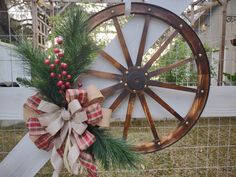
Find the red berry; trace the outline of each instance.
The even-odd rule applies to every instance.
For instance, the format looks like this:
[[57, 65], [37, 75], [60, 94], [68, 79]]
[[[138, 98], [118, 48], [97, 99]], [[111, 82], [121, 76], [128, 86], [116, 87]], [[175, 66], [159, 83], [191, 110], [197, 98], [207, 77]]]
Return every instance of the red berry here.
[[44, 64], [49, 65], [50, 64], [50, 60], [49, 59], [45, 59], [44, 62]]
[[51, 70], [55, 69], [55, 65], [54, 64], [50, 64], [50, 69], [53, 69]]
[[72, 77], [69, 73], [67, 76], [67, 79], [71, 79]]
[[64, 58], [64, 52], [60, 52], [59, 54], [58, 52], [58, 57], [62, 58], [63, 56]]
[[60, 78], [63, 76], [60, 74], [59, 73], [57, 77]]
[[63, 84], [59, 87], [61, 87], [61, 89], [65, 89], [65, 85]]
[[63, 81], [60, 80], [57, 82], [57, 86], [60, 87], [63, 85]]
[[71, 85], [70, 82], [66, 82], [65, 85], [67, 88], [70, 88]]
[[55, 78], [56, 76], [56, 74], [52, 72], [51, 74], [50, 72], [50, 76], [51, 78]]
[[61, 63], [61, 68], [66, 69], [67, 69], [68, 65], [65, 63]]
[[62, 75], [65, 76], [67, 75], [67, 71], [62, 71]]
[[60, 36], [59, 35], [56, 39], [57, 44], [59, 44], [59, 45], [63, 43], [63, 38]]
[[60, 62], [60, 61], [57, 57], [54, 61], [55, 64], [59, 64]]
[[54, 51], [53, 49], [54, 53], [58, 54], [60, 51], [60, 49], [58, 48], [54, 48]]
[[79, 88], [82, 87], [82, 83], [78, 82], [78, 86]]
[[58, 92], [59, 94], [63, 94], [63, 90], [59, 90]]

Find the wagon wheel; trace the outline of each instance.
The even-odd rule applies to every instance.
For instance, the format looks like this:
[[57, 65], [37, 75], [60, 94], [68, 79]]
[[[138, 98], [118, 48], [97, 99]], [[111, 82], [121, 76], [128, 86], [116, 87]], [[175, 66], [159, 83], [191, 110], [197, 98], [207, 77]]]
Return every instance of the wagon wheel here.
[[[128, 97], [128, 103], [126, 116], [123, 133], [123, 138], [127, 138], [133, 112], [135, 99], [139, 99], [153, 136], [153, 140], [143, 143], [139, 143], [134, 146], [135, 150], [142, 152], [153, 152], [167, 147], [178, 141], [181, 138], [192, 128], [200, 116], [203, 110], [207, 100], [210, 80], [208, 59], [202, 44], [193, 30], [179, 17], [173, 13], [163, 8], [153, 5], [141, 3], [132, 3], [131, 14], [143, 16], [145, 20], [138, 51], [136, 62], [132, 61], [127, 45], [118, 20], [119, 17], [124, 15], [125, 4], [119, 4], [105, 9], [92, 16], [88, 22], [88, 26], [91, 31], [108, 20], [112, 20], [114, 24], [119, 42], [127, 65], [127, 67], [123, 65], [105, 51], [101, 51], [100, 55], [117, 69], [120, 71], [120, 74], [116, 74], [103, 71], [91, 70], [90, 69], [89, 74], [97, 77], [118, 81], [115, 85], [110, 86], [101, 90], [106, 99], [115, 92], [121, 92], [110, 106], [112, 110], [118, 109], [123, 100]], [[149, 59], [146, 63], [142, 65], [146, 40], [151, 20], [159, 19], [175, 29], [168, 38], [154, 54]], [[180, 60], [176, 62], [152, 71], [149, 70], [153, 63], [159, 59], [162, 53], [178, 33], [182, 36], [192, 51], [192, 57]], [[195, 62], [197, 72], [196, 87], [189, 87], [182, 85], [172, 84], [163, 82], [151, 79], [161, 74], [182, 66], [191, 62]], [[166, 136], [160, 137], [151, 114], [146, 97], [150, 97], [175, 117], [178, 121], [178, 125]], [[190, 93], [194, 95], [193, 102], [185, 116], [182, 116], [164, 100], [156, 92], [152, 90], [156, 87]]]

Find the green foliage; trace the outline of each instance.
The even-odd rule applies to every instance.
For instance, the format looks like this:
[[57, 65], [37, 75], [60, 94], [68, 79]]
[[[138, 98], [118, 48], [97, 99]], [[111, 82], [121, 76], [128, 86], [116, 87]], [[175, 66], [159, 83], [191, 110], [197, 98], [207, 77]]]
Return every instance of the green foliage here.
[[[166, 53], [162, 56], [160, 58], [158, 62], [158, 68], [163, 67], [165, 67], [179, 60], [182, 60], [187, 58], [191, 56], [191, 51], [189, 47], [187, 47], [186, 43], [179, 37], [175, 39], [175, 40]], [[178, 84], [180, 84], [188, 82], [195, 82], [196, 80], [196, 72], [191, 64], [186, 64], [171, 70], [160, 75], [158, 79], [161, 81], [166, 82], [172, 82]], [[152, 70], [157, 69], [156, 67], [153, 67]]]
[[[85, 72], [92, 60], [95, 56], [99, 48], [91, 38], [87, 30], [86, 26], [87, 14], [83, 12], [80, 8], [72, 8], [65, 15], [55, 18], [55, 31], [51, 37], [61, 36], [64, 38], [62, 46], [64, 50], [64, 57], [60, 60], [68, 64], [67, 72], [72, 75], [72, 79], [76, 79], [81, 73]], [[51, 62], [52, 64], [56, 56], [53, 53], [53, 48], [48, 49], [46, 52], [34, 46], [29, 41], [21, 41], [17, 46], [17, 51], [22, 58], [23, 59], [25, 68], [29, 75], [31, 75], [31, 79], [22, 78], [18, 78], [18, 82], [28, 87], [35, 87], [45, 99], [61, 107], [65, 107], [65, 99], [63, 94], [59, 94], [57, 84], [58, 79], [52, 78], [50, 76], [51, 71], [49, 65], [44, 64], [44, 60], [50, 53], [51, 57]], [[88, 130], [96, 136], [96, 140], [93, 146], [88, 151], [94, 154], [95, 158], [101, 162], [102, 166], [106, 169], [111, 167], [118, 168], [134, 167], [134, 165], [138, 159], [137, 154], [131, 150], [131, 146], [127, 144], [124, 140], [112, 138], [107, 131], [97, 128], [99, 127], [89, 126]], [[60, 71], [59, 67], [56, 67], [56, 74]]]
[[59, 94], [57, 88], [55, 79], [50, 78], [50, 70], [48, 66], [44, 64], [44, 60], [47, 55], [47, 53], [43, 51], [38, 48], [33, 46], [31, 42], [27, 41], [21, 41], [17, 46], [16, 50], [21, 57], [23, 61], [23, 65], [25, 69], [28, 73], [28, 75], [31, 75], [31, 79], [23, 78], [17, 78], [17, 81], [21, 84], [28, 87], [33, 87], [37, 89], [40, 93], [43, 96], [49, 101], [50, 101], [60, 106], [63, 102], [63, 98], [61, 94]]
[[[81, 73], [85, 72], [92, 60], [95, 56], [99, 48], [89, 35], [86, 25], [86, 21], [88, 17], [87, 14], [78, 7], [76, 7], [71, 9], [66, 13], [62, 16], [56, 17], [55, 25], [54, 28], [55, 30], [52, 37], [63, 36], [64, 40], [61, 46], [64, 50], [64, 57], [60, 60], [68, 64], [67, 72], [72, 75], [72, 79], [75, 80]], [[44, 64], [44, 60], [46, 56], [51, 55], [51, 60], [52, 64], [56, 56], [53, 53], [53, 47], [45, 51], [33, 46], [33, 44], [27, 41], [21, 41], [17, 46], [17, 51], [24, 61], [24, 65], [27, 70], [31, 76], [31, 80], [24, 78], [18, 78], [18, 81], [23, 85], [36, 88], [40, 93], [43, 96], [48, 100], [60, 106], [64, 106], [65, 102], [64, 95], [59, 94], [58, 91], [59, 90], [56, 84], [57, 80], [53, 78], [50, 78], [50, 71], [49, 66]], [[57, 68], [57, 72], [59, 73], [59, 69]]]
[[131, 150], [132, 146], [127, 144], [124, 140], [120, 139], [114, 139], [106, 130], [98, 128], [98, 127], [89, 126], [88, 130], [93, 134], [96, 136], [96, 140], [92, 147], [88, 150], [91, 151], [94, 155], [96, 160], [100, 162], [104, 169], [108, 169], [112, 167], [115, 168], [134, 168], [136, 163], [140, 162], [140, 160], [138, 156], [138, 154]]
[[[216, 52], [220, 50], [218, 48], [214, 48], [210, 47], [207, 43], [204, 43], [203, 45], [209, 59], [211, 57], [213, 52]], [[211, 78], [215, 78], [217, 75], [216, 70], [217, 64], [215, 63], [211, 63], [210, 66]]]
[[[163, 55], [160, 58], [157, 63], [157, 64], [152, 66], [151, 70], [154, 70], [163, 67], [165, 67], [176, 62], [187, 58], [192, 57], [192, 52], [185, 41], [181, 38], [177, 37], [171, 45], [167, 52]], [[192, 63], [188, 63], [186, 64], [181, 66], [173, 69], [160, 75], [157, 79], [164, 82], [169, 82], [184, 85], [188, 82], [188, 85], [194, 85], [194, 84], [197, 80], [197, 71], [195, 67], [197, 67]], [[215, 49], [211, 48], [208, 44], [204, 44], [204, 47], [206, 52], [209, 57], [211, 53], [217, 49]], [[216, 75], [215, 70], [212, 66], [210, 66], [211, 72], [211, 76], [213, 77]]]
[[231, 81], [235, 82], [236, 80], [236, 73], [232, 74], [227, 73], [223, 73], [224, 77], [225, 75], [229, 81]]
[[87, 29], [86, 20], [88, 19], [88, 15], [86, 12], [82, 11], [80, 7], [75, 7], [66, 12], [64, 15], [56, 17], [54, 22], [55, 24], [54, 31], [52, 37], [61, 36], [64, 38], [63, 46], [65, 54], [64, 61], [64, 62], [68, 63], [70, 67], [69, 66], [68, 70], [73, 76], [73, 80], [74, 79], [79, 75], [87, 70], [89, 65], [95, 57], [100, 47], [97, 46], [95, 42], [89, 34], [89, 32]]

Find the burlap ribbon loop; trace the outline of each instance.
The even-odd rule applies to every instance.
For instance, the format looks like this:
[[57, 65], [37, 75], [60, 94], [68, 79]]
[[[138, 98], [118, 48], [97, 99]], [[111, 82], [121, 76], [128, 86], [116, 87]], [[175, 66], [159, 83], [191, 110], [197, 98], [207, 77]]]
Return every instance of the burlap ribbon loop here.
[[76, 112], [82, 111], [82, 109], [81, 105], [78, 100], [75, 99], [71, 101], [68, 105], [68, 109], [71, 114], [72, 117]]
[[[91, 155], [85, 155], [86, 153], [82, 151], [85, 150], [95, 142], [95, 136], [87, 130], [88, 124], [103, 126], [109, 126], [111, 114], [111, 110], [100, 107], [104, 98], [98, 89], [94, 86], [90, 86], [87, 91], [80, 89], [68, 89], [66, 92], [66, 99], [68, 103], [68, 109], [61, 108], [54, 104], [40, 99], [38, 95], [29, 98], [23, 108], [30, 108], [30, 115], [24, 112], [24, 116], [26, 116], [30, 136], [38, 148], [43, 149], [48, 151], [52, 149], [51, 162], [54, 169], [53, 177], [57, 177], [64, 165], [69, 172], [73, 174], [78, 174], [81, 165], [88, 169], [89, 175], [97, 176], [96, 172], [96, 168]], [[34, 114], [31, 113], [33, 109]], [[79, 164], [77, 160], [81, 161]]]

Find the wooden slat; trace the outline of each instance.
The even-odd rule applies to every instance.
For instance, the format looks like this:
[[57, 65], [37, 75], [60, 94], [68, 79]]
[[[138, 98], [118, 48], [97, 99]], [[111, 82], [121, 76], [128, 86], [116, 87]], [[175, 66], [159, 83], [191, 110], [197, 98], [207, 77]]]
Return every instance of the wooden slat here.
[[[201, 7], [195, 10], [193, 8], [193, 12], [190, 13], [187, 13], [187, 15], [191, 15], [191, 13], [193, 13], [195, 15], [202, 12], [207, 10], [219, 4], [218, 2], [212, 2], [208, 4], [205, 4]], [[195, 19], [194, 21], [196, 21]]]
[[[44, 25], [48, 27], [49, 29], [50, 26], [44, 21], [40, 18], [37, 18], [38, 22], [39, 22]], [[49, 18], [50, 18], [50, 17], [49, 16]]]
[[87, 72], [90, 76], [91, 75], [102, 78], [107, 79], [115, 80], [119, 80], [119, 82], [122, 78], [122, 75], [111, 73], [100, 71], [94, 70], [90, 70]]
[[155, 93], [149, 88], [144, 91], [157, 102], [163, 107], [170, 113], [175, 117], [182, 122], [184, 121], [184, 118], [181, 116], [169, 105]]
[[221, 1], [220, 0], [216, 0], [219, 5], [222, 6], [223, 5]]
[[131, 59], [130, 54], [128, 50], [128, 47], [127, 46], [122, 32], [121, 29], [120, 25], [116, 17], [114, 17], [113, 20], [117, 33], [118, 38], [123, 52], [124, 56], [126, 60], [126, 62], [128, 66], [129, 67], [133, 66], [132, 60]]
[[218, 70], [218, 77], [217, 84], [218, 86], [222, 86], [223, 80], [224, 67], [225, 65], [224, 63], [226, 58], [225, 57], [225, 52], [226, 36], [226, 29], [227, 25], [226, 23], [227, 15], [227, 11], [228, 1], [230, 0], [225, 0], [223, 1], [222, 14], [221, 31], [221, 39], [219, 55]]
[[101, 52], [100, 50], [100, 55], [105, 59], [110, 62], [113, 66], [119, 70], [119, 71], [124, 72], [127, 70], [125, 67], [118, 62], [111, 56], [103, 50]]
[[127, 109], [125, 123], [124, 123], [123, 138], [126, 139], [127, 139], [128, 134], [128, 130], [130, 126], [131, 122], [132, 114], [134, 106], [136, 94], [130, 94], [128, 105]]
[[138, 52], [136, 63], [136, 66], [141, 66], [141, 64], [144, 52], [146, 41], [147, 34], [150, 21], [151, 17], [148, 15], [149, 16], [145, 16], [145, 21], [144, 25], [141, 39]]
[[178, 34], [178, 31], [175, 30], [175, 31], [171, 33], [171, 34], [165, 41], [157, 51], [145, 65], [144, 68], [146, 70], [148, 70], [152, 65], [159, 57], [166, 48], [177, 34]]
[[165, 83], [153, 80], [151, 80], [147, 83], [149, 84], [147, 85], [160, 87], [164, 88], [176, 90], [190, 92], [197, 93], [197, 89], [184, 86], [180, 86], [175, 84]]
[[119, 83], [114, 85], [113, 85], [109, 87], [102, 89], [101, 92], [105, 98], [109, 96], [118, 90], [122, 88], [123, 88], [123, 84]]
[[175, 68], [185, 64], [194, 60], [195, 58], [196, 57], [192, 57], [190, 58], [189, 58], [182, 60], [176, 62], [165, 67], [159, 68], [149, 73], [150, 78], [151, 77], [156, 76], [160, 74], [171, 70]]
[[109, 108], [110, 109], [113, 111], [116, 109], [125, 98], [128, 94], [129, 92], [127, 90], [123, 90], [120, 94], [115, 100]]
[[154, 123], [154, 121], [153, 120], [147, 104], [145, 97], [143, 93], [139, 93], [138, 96], [140, 100], [142, 107], [144, 111], [150, 127], [151, 129], [151, 131], [156, 142], [159, 141], [160, 141], [160, 140], [157, 133]]

